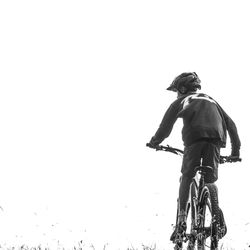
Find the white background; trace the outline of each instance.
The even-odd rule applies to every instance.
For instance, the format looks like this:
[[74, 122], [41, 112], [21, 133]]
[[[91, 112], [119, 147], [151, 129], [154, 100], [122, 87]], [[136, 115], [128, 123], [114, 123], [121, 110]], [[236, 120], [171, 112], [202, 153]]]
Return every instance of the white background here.
[[[230, 230], [223, 243], [241, 250], [249, 241], [246, 236], [249, 232], [249, 205], [246, 198], [249, 188], [249, 118], [249, 62], [250, 58], [249, 15], [246, 1], [107, 1], [0, 1], [0, 144], [0, 204], [4, 210], [0, 212], [1, 241], [10, 244], [57, 244], [70, 245], [82, 240], [88, 246], [93, 245], [101, 247], [108, 243], [114, 249], [156, 244], [161, 249], [167, 249], [168, 240], [175, 218], [175, 210], [181, 161], [177, 156], [148, 149], [144, 146], [154, 134], [167, 108], [176, 98], [175, 94], [165, 90], [177, 75], [186, 71], [196, 71], [202, 82], [202, 91], [216, 99], [236, 123], [242, 143], [243, 163], [221, 166], [218, 184], [221, 204]], [[182, 122], [178, 121], [166, 143], [182, 149], [181, 132]], [[230, 154], [230, 142], [223, 153]]]

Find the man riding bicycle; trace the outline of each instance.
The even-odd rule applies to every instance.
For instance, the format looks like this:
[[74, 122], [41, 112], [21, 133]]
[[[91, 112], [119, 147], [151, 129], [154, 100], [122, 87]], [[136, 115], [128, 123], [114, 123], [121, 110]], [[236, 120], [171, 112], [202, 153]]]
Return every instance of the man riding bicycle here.
[[186, 209], [189, 193], [189, 189], [192, 179], [195, 175], [195, 167], [201, 164], [212, 167], [213, 170], [205, 175], [205, 183], [214, 183], [218, 178], [218, 166], [220, 158], [220, 149], [226, 146], [227, 131], [231, 141], [231, 157], [239, 158], [241, 144], [235, 123], [225, 112], [217, 102], [209, 96], [205, 94], [196, 92], [201, 88], [199, 76], [194, 72], [187, 73], [183, 73], [176, 77], [172, 83], [166, 90], [177, 92], [177, 99], [170, 106], [166, 112], [158, 129], [148, 145], [153, 148], [157, 148], [161, 142], [169, 136], [178, 117], [183, 119], [182, 138], [185, 146], [182, 166], [181, 171], [182, 175], [179, 190], [179, 200], [177, 225], [174, 232], [171, 237], [172, 242], [186, 231]]

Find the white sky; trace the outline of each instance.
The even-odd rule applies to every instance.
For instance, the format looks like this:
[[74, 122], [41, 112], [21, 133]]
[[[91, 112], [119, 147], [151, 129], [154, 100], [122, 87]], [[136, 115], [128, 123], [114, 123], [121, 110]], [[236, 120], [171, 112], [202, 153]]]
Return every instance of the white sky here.
[[[29, 241], [35, 242], [56, 239], [81, 239], [87, 242], [101, 245], [117, 241], [121, 244], [146, 244], [153, 242], [166, 243], [175, 215], [175, 207], [181, 159], [176, 156], [152, 151], [144, 146], [155, 132], [169, 104], [175, 100], [175, 94], [165, 91], [175, 76], [185, 71], [196, 71], [202, 80], [202, 90], [216, 99], [237, 124], [242, 143], [242, 164], [226, 165], [221, 168], [219, 185], [221, 204], [231, 219], [238, 207], [237, 201], [241, 202], [248, 189], [249, 159], [247, 152], [249, 146], [248, 118], [249, 60], [250, 56], [249, 15], [246, 1], [134, 1], [1, 1], [0, 6], [0, 118], [0, 164], [1, 168], [0, 203], [4, 210], [0, 217], [1, 230], [6, 234], [6, 240]], [[182, 148], [179, 120], [166, 143]], [[233, 194], [238, 193], [236, 200], [232, 201]], [[248, 222], [242, 213], [242, 223]], [[249, 204], [245, 204], [245, 211], [249, 211]], [[222, 152], [231, 152], [229, 147]], [[40, 236], [45, 231], [47, 235]]]

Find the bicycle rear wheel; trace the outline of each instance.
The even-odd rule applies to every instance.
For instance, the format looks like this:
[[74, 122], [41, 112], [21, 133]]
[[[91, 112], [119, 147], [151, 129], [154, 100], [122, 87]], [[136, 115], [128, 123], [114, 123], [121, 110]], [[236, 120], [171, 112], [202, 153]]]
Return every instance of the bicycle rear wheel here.
[[199, 203], [198, 210], [198, 217], [197, 240], [197, 250], [203, 250], [207, 249], [216, 250], [218, 249], [218, 240], [219, 242], [218, 232], [220, 213], [218, 203], [218, 199], [217, 188], [215, 184], [206, 184], [202, 190]]

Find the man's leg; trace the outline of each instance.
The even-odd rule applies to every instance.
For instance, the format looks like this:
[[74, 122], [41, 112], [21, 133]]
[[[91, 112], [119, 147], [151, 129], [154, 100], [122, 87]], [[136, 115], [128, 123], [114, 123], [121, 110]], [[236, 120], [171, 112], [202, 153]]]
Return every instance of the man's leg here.
[[174, 236], [174, 233], [178, 239], [181, 236], [185, 235], [186, 227], [186, 217], [187, 219], [186, 209], [189, 196], [189, 193], [190, 185], [195, 174], [194, 168], [200, 165], [200, 163], [201, 143], [196, 143], [194, 144], [184, 148], [184, 153], [182, 167], [181, 171], [182, 173], [179, 189], [178, 215], [176, 228], [173, 234]]
[[192, 180], [193, 179], [186, 175], [182, 175], [179, 188], [179, 197], [178, 218], [177, 225], [185, 224], [186, 222], [187, 213], [186, 215], [187, 201], [188, 203], [190, 185]]
[[195, 167], [199, 166], [200, 165], [201, 157], [201, 150], [203, 143], [204, 142], [199, 142], [186, 147], [185, 146], [181, 173], [182, 171], [182, 175], [179, 188], [179, 216], [178, 221], [181, 222], [183, 221], [186, 222], [186, 208], [189, 196], [189, 192], [190, 186], [192, 179], [195, 175]]
[[178, 242], [182, 242], [182, 241], [185, 236], [187, 226], [186, 222], [187, 216], [186, 212], [186, 208], [189, 196], [189, 192], [190, 184], [192, 180], [192, 178], [187, 177], [189, 176], [182, 175], [180, 182], [179, 191], [178, 210], [178, 214], [176, 227], [170, 238], [170, 240], [174, 242], [174, 243]]

